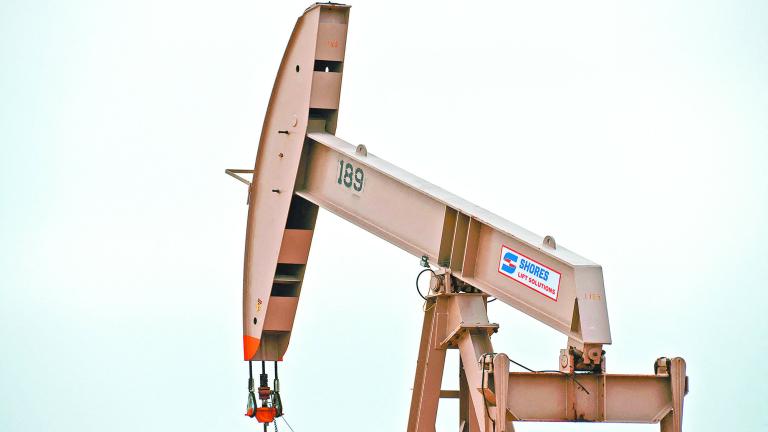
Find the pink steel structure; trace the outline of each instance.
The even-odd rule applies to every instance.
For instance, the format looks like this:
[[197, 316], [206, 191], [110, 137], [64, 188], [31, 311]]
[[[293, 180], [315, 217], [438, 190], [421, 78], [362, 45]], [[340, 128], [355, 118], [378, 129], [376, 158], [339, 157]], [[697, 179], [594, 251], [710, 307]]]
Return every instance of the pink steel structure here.
[[[555, 244], [553, 237], [542, 238], [368, 153], [364, 146], [355, 146], [335, 137], [350, 6], [332, 3], [311, 5], [297, 21], [281, 63], [267, 111], [254, 170], [226, 170], [249, 185], [243, 304], [244, 360], [281, 361], [289, 343], [318, 210], [324, 208], [416, 256], [432, 270], [407, 431], [434, 431], [439, 398], [460, 398], [460, 432], [513, 431], [513, 421], [660, 423], [662, 432], [681, 432], [683, 400], [688, 388], [683, 358], [660, 358], [654, 364], [654, 375], [621, 375], [605, 373], [604, 347], [611, 339], [601, 266]], [[560, 352], [560, 371], [509, 373], [510, 358], [493, 350], [490, 337], [499, 327], [488, 320], [486, 304], [490, 295], [567, 335], [567, 347]], [[259, 394], [263, 407], [256, 409], [255, 398], [249, 401], [249, 414], [267, 424], [282, 413], [263, 375]], [[460, 390], [440, 390], [447, 349], [460, 349]], [[253, 173], [252, 183], [240, 177], [237, 173]]]

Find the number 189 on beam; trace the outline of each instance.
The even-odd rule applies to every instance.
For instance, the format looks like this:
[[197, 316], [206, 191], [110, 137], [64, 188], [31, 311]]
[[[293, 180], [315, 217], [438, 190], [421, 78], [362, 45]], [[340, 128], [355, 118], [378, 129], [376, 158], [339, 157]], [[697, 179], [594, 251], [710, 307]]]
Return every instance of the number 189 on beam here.
[[343, 160], [339, 160], [337, 183], [356, 192], [361, 192], [364, 184], [364, 172], [362, 168], [353, 166], [352, 163]]

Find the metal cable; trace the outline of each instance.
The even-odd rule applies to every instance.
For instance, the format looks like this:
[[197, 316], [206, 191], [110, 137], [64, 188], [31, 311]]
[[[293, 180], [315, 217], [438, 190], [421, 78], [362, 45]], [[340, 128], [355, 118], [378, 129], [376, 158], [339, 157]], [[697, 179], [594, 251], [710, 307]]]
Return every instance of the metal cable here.
[[[248, 363], [249, 374], [248, 387], [248, 399], [246, 409], [246, 415], [252, 418], [255, 414], [256, 405], [257, 405], [255, 396], [254, 391], [254, 383], [252, 369], [252, 363], [250, 360]], [[248, 414], [248, 410], [252, 410], [250, 414]]]
[[415, 282], [417, 292], [422, 299], [426, 301], [427, 297], [422, 294], [419, 288], [419, 279], [422, 274], [428, 271], [432, 273], [436, 277], [436, 273], [432, 270], [433, 269], [427, 268], [419, 272], [416, 278], [416, 284]]
[[588, 395], [590, 394], [588, 390], [575, 378], [575, 374], [569, 374], [562, 371], [556, 370], [533, 370], [510, 358], [510, 362], [530, 372], [537, 373], [559, 373], [570, 377], [580, 388], [583, 391]]
[[285, 418], [284, 414], [282, 417], [280, 417], [285, 423], [291, 431], [291, 432], [295, 432], [294, 431], [291, 426], [287, 421]]
[[[489, 355], [492, 361], [496, 353], [484, 353], [481, 357], [480, 363], [482, 368], [481, 385], [481, 393], [483, 397], [486, 415], [492, 422], [493, 431], [495, 432], [495, 420], [490, 417], [488, 402], [485, 395], [485, 380], [487, 372], [485, 368], [486, 359]], [[574, 373], [570, 374], [557, 370], [534, 370], [510, 358], [509, 361], [514, 364], [529, 372], [536, 373], [559, 373], [570, 377], [579, 387], [583, 391], [588, 395], [591, 393], [577, 380]]]

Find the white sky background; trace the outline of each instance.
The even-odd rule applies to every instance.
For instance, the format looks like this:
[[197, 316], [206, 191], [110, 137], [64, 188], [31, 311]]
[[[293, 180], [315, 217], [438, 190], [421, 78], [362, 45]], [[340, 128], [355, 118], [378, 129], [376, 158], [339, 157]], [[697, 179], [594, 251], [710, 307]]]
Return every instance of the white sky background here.
[[[766, 357], [768, 241], [768, 4], [759, 1], [599, 2], [449, 2], [428, 4], [358, 1], [351, 12], [338, 135], [402, 167], [581, 254], [603, 265], [614, 343], [607, 350], [609, 372], [651, 373], [655, 357], [680, 355], [687, 359], [692, 390], [686, 400], [685, 427], [688, 431], [765, 430]], [[0, 4], [0, 389], [0, 431], [261, 430], [244, 416], [247, 370], [241, 354], [241, 282], [246, 188], [223, 174], [224, 167], [252, 167], [265, 110], [277, 68], [296, 18], [308, 4], [303, 2], [76, 1], [54, 2], [4, 0]], [[327, 213], [320, 214], [291, 346], [280, 373], [287, 416], [296, 432], [405, 430], [421, 321], [421, 302], [412, 288], [419, 260]], [[494, 302], [488, 313], [501, 327], [494, 348], [533, 368], [553, 369], [566, 338], [509, 307]], [[517, 431], [652, 431], [658, 426], [518, 424]], [[456, 401], [443, 403], [437, 430], [456, 430]], [[455, 361], [449, 363], [444, 388], [456, 388]]]

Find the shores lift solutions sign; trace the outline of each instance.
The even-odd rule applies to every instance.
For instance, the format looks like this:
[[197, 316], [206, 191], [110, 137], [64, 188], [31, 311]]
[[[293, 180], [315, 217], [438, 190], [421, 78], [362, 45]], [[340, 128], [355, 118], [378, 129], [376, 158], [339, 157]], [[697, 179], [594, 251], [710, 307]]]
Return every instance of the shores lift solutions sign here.
[[502, 245], [499, 267], [499, 273], [528, 287], [552, 300], [557, 301], [561, 274], [550, 268], [506, 246]]

